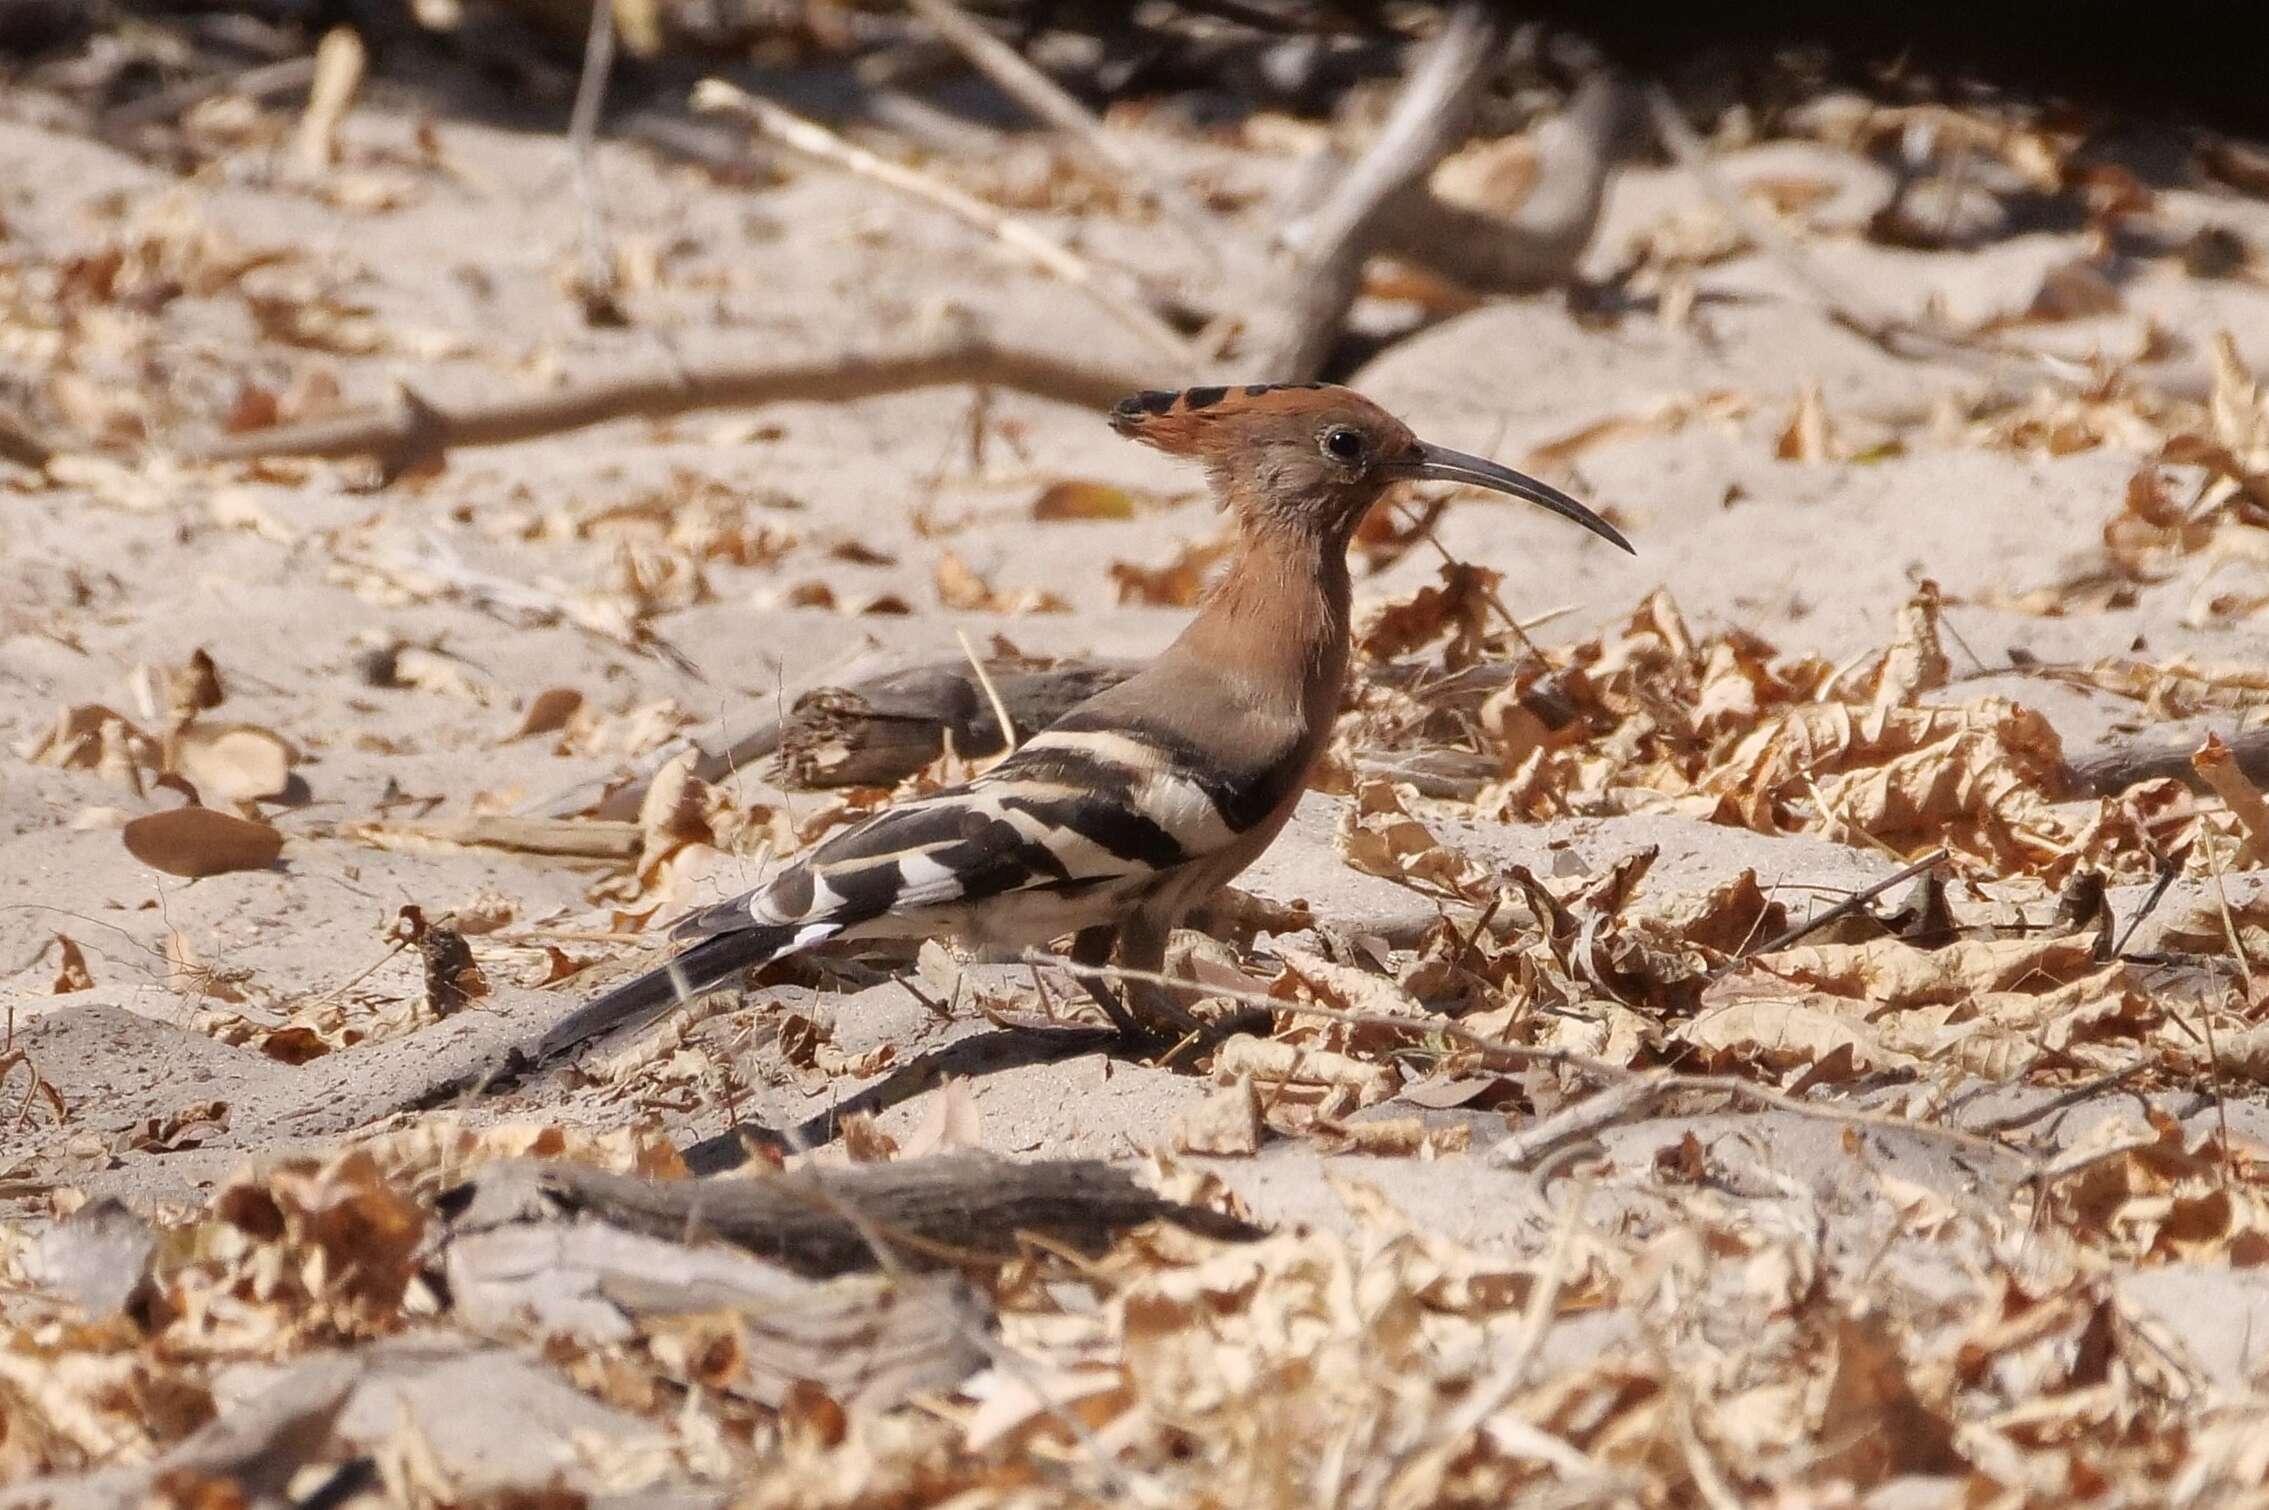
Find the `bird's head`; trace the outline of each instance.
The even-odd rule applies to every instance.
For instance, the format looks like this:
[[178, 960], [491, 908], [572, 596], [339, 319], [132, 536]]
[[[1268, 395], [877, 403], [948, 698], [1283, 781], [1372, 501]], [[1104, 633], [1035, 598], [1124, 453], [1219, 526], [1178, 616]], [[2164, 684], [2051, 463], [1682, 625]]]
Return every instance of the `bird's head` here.
[[1557, 489], [1496, 463], [1421, 441], [1400, 421], [1363, 396], [1337, 385], [1310, 383], [1191, 388], [1177, 392], [1144, 392], [1120, 401], [1110, 415], [1116, 432], [1166, 452], [1201, 460], [1217, 488], [1250, 526], [1288, 527], [1342, 546], [1369, 506], [1395, 482], [1431, 479], [1457, 482], [1525, 499], [1568, 518], [1629, 552], [1633, 547], [1601, 517]]

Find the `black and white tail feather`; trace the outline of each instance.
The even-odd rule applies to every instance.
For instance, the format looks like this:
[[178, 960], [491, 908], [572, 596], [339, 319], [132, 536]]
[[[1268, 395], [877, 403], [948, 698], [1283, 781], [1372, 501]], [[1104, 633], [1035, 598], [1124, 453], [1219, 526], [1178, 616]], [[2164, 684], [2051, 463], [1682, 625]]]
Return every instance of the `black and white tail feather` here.
[[1021, 949], [1110, 922], [1231, 845], [1281, 801], [1290, 750], [1274, 751], [1254, 769], [1232, 772], [1166, 734], [1083, 708], [1041, 734], [970, 784], [887, 808], [829, 839], [760, 888], [691, 914], [673, 927], [672, 938], [693, 945], [664, 965], [592, 1000], [551, 1029], [535, 1048], [540, 1064], [594, 1038], [647, 1021], [743, 972], [829, 941], [955, 936], [981, 948]]

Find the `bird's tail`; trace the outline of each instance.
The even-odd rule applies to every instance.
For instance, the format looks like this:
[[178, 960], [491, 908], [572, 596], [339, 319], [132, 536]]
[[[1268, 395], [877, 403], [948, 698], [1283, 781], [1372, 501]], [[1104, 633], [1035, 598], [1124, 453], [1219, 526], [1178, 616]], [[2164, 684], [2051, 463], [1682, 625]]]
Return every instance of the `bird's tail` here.
[[665, 1011], [748, 968], [761, 965], [816, 942], [811, 927], [744, 926], [709, 937], [664, 964], [586, 1003], [550, 1029], [532, 1052], [536, 1064], [546, 1063], [587, 1041], [626, 1026], [651, 1021]]

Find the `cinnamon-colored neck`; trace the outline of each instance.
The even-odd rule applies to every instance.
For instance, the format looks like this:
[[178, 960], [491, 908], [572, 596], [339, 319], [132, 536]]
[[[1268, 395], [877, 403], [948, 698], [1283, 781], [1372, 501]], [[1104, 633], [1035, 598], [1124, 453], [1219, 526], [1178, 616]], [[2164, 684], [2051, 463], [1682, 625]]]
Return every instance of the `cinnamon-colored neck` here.
[[1167, 654], [1209, 674], [1231, 678], [1253, 707], [1269, 713], [1295, 716], [1313, 731], [1327, 729], [1339, 709], [1349, 656], [1350, 582], [1344, 541], [1277, 520], [1248, 520], [1229, 568]]

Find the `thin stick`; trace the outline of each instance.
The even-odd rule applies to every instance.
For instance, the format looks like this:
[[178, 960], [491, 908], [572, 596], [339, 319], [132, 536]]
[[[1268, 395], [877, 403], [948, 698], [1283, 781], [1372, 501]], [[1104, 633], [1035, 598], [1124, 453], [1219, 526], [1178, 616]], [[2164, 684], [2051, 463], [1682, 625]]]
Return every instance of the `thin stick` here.
[[1150, 172], [1145, 161], [1088, 108], [1015, 49], [967, 15], [953, 0], [908, 0], [911, 7], [951, 46], [1039, 120], [1059, 128], [1080, 144], [1105, 171], [1137, 178], [1190, 244], [1215, 268], [1222, 263], [1216, 232], [1194, 200], [1181, 187]]
[[2157, 876], [2152, 888], [2131, 918], [2112, 951], [2114, 958], [2124, 956], [2136, 932], [2159, 905], [2181, 872], [2182, 865], [2162, 855]]
[[1769, 954], [1788, 947], [1845, 916], [1852, 914], [1894, 887], [1924, 874], [1949, 859], [1949, 851], [1941, 848], [1836, 904], [1804, 922], [1790, 927], [1761, 945], [1737, 955], [1720, 968], [1720, 973], [1757, 955]]
[[103, 115], [98, 124], [101, 131], [114, 134], [149, 125], [176, 121], [195, 105], [215, 96], [234, 95], [257, 101], [307, 88], [316, 74], [316, 57], [311, 54], [254, 65], [238, 72], [200, 76], [129, 101]]
[[615, 286], [615, 270], [593, 163], [593, 140], [607, 90], [616, 48], [616, 21], [614, 0], [592, 0], [590, 21], [580, 75], [566, 137], [581, 222], [582, 291], [588, 301], [610, 300]]
[[1003, 746], [1001, 753], [1004, 758], [1015, 753], [1020, 743], [1016, 728], [1007, 708], [982, 659], [978, 656], [965, 631], [957, 628], [956, 635], [975, 677], [986, 696], [1002, 732]]
[[1992, 1119], [1977, 1125], [1975, 1130], [1987, 1133], [2010, 1132], [2029, 1125], [2055, 1113], [2086, 1101], [2107, 1090], [2114, 1089], [2151, 1067], [2147, 1062], [2137, 1062], [2069, 1089], [2038, 1106]]
[[1106, 287], [1094, 267], [1049, 236], [953, 187], [856, 146], [817, 123], [715, 78], [698, 84], [692, 98], [695, 109], [733, 112], [747, 118], [762, 135], [809, 157], [880, 184], [946, 212], [1024, 255], [1040, 268], [1083, 293], [1174, 362], [1179, 371], [1192, 371], [1197, 365], [1196, 355], [1187, 341], [1145, 307]]

